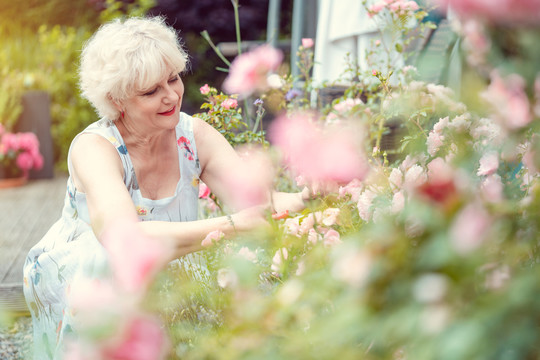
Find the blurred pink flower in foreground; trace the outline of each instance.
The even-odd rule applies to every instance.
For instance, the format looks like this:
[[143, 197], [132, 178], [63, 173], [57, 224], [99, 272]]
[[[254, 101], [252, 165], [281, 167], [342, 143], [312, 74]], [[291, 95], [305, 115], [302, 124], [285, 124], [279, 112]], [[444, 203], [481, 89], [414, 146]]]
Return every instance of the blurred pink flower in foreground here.
[[221, 230], [214, 230], [207, 234], [207, 235], [200, 244], [204, 247], [209, 247], [223, 239], [225, 235]]
[[495, 152], [489, 152], [485, 154], [484, 154], [480, 160], [480, 166], [477, 172], [477, 175], [480, 176], [490, 175], [496, 172], [498, 168], [499, 164], [498, 154]]
[[493, 221], [485, 209], [480, 205], [475, 203], [471, 203], [458, 213], [454, 220], [450, 230], [450, 239], [453, 246], [456, 251], [461, 254], [467, 254], [481, 246], [487, 237], [489, 229]]
[[126, 291], [131, 292], [135, 292], [144, 291], [149, 283], [157, 273], [167, 262], [170, 258], [171, 249], [162, 242], [142, 234], [136, 220], [128, 219], [124, 219], [116, 221], [106, 229], [102, 237], [102, 241], [109, 254], [109, 260], [113, 276], [119, 286]]
[[234, 172], [229, 172], [223, 180], [227, 185], [229, 190], [229, 197], [228, 202], [236, 209], [243, 209], [265, 203], [269, 200], [269, 196], [271, 191], [274, 177], [274, 168], [271, 160], [268, 154], [264, 149], [252, 146], [246, 146], [237, 148], [237, 152], [242, 161]]
[[529, 100], [525, 91], [525, 82], [523, 78], [515, 73], [503, 78], [495, 70], [491, 75], [491, 82], [486, 91], [482, 92], [482, 97], [494, 108], [496, 118], [502, 126], [508, 129], [513, 130], [521, 128], [529, 124], [532, 120]]
[[102, 351], [104, 355], [104, 359], [119, 360], [132, 360], [165, 359], [169, 345], [168, 340], [158, 320], [148, 316], [140, 315], [130, 319], [125, 323], [121, 332], [112, 338], [110, 342], [106, 344]]
[[281, 63], [283, 58], [282, 52], [268, 45], [263, 45], [249, 52], [239, 55], [231, 64], [229, 75], [223, 83], [223, 87], [226, 92], [239, 94], [242, 97], [246, 97], [256, 91], [265, 91], [268, 87], [267, 77], [273, 72], [277, 70]]
[[366, 251], [349, 247], [345, 247], [337, 247], [334, 253], [334, 257], [331, 270], [333, 276], [337, 279], [346, 283], [355, 288], [359, 288], [363, 286], [368, 279], [374, 262], [372, 256]]
[[170, 348], [170, 343], [160, 323], [157, 319], [147, 315], [141, 314], [137, 314], [125, 320], [120, 326], [120, 331], [114, 335], [104, 339], [101, 343], [94, 344], [79, 340], [75, 342], [67, 342], [63, 359], [66, 360], [149, 360], [147, 359], [157, 360], [166, 359]]
[[276, 251], [276, 252], [272, 260], [272, 262], [271, 269], [275, 272], [279, 272], [284, 264], [285, 260], [289, 259], [288, 258], [288, 252], [287, 248], [281, 248]]
[[309, 181], [336, 182], [342, 184], [346, 184], [355, 179], [363, 180], [369, 171], [367, 160], [363, 154], [358, 139], [353, 136], [356, 132], [344, 127], [330, 129], [321, 127], [310, 120], [306, 114], [298, 114], [292, 117], [283, 116], [274, 120], [269, 131], [270, 139], [283, 153], [285, 160], [296, 173], [302, 175]]
[[448, 0], [437, 0], [441, 8], [445, 9], [448, 5], [461, 17], [470, 17], [486, 19], [498, 23], [518, 22], [523, 23], [536, 24], [540, 19], [540, 2], [536, 0]]
[[362, 191], [363, 184], [362, 183], [359, 179], [353, 179], [353, 180], [344, 186], [341, 186], [338, 191], [339, 197], [339, 198], [343, 198], [347, 196], [348, 194], [350, 197], [352, 202], [358, 202], [358, 200]]

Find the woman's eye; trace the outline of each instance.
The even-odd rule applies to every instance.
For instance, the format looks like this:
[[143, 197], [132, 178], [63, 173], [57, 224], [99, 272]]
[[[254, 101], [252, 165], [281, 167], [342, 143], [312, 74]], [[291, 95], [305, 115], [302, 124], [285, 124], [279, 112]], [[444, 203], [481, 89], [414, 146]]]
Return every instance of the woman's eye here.
[[149, 96], [154, 94], [157, 90], [158, 89], [155, 89], [151, 90], [143, 94], [143, 96]]
[[177, 75], [173, 77], [174, 78], [169, 79], [169, 83], [172, 83], [178, 80], [179, 78], [179, 76]]

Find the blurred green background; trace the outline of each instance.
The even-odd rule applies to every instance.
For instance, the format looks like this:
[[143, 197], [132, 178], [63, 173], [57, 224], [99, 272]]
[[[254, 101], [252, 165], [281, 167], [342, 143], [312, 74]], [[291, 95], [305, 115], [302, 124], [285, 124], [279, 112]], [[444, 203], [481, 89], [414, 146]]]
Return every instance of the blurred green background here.
[[[219, 89], [227, 73], [217, 71], [215, 67], [224, 65], [200, 33], [206, 29], [214, 43], [235, 42], [234, 10], [230, 1], [216, 0], [56, 0], [41, 0], [19, 1], [0, 0], [0, 74], [2, 78], [0, 85], [0, 122], [8, 129], [15, 129], [22, 110], [21, 98], [25, 92], [36, 90], [47, 92], [50, 96], [51, 120], [51, 133], [53, 141], [54, 165], [59, 170], [66, 170], [67, 151], [74, 136], [98, 117], [90, 105], [79, 96], [77, 71], [80, 51], [84, 43], [100, 24], [116, 17], [130, 15], [164, 15], [169, 24], [179, 31], [190, 56], [191, 65], [184, 78], [186, 89], [182, 110], [188, 113], [197, 113], [203, 100], [198, 88], [207, 83]], [[241, 0], [239, 11], [242, 40], [262, 41], [266, 39], [268, 0]], [[292, 7], [292, 0], [281, 0], [280, 37], [289, 38]]]

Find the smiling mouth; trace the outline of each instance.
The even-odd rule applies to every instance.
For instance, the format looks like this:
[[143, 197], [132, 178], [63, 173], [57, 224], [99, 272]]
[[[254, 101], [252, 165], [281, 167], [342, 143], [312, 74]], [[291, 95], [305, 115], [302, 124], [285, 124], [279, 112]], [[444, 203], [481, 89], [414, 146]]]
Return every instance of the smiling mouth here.
[[175, 105], [172, 109], [165, 112], [158, 113], [159, 115], [168, 116], [173, 115], [175, 113], [176, 107]]

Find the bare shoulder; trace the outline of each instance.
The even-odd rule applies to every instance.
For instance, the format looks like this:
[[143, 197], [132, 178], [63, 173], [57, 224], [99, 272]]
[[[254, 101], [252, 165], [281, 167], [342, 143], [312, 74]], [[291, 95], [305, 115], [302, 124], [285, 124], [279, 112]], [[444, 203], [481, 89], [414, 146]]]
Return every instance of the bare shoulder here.
[[96, 134], [86, 133], [84, 134], [80, 134], [73, 143], [71, 151], [71, 159], [74, 164], [80, 160], [88, 160], [95, 158], [103, 159], [104, 154], [105, 157], [118, 158], [114, 146], [106, 139], [102, 136]]
[[202, 119], [197, 117], [193, 117], [193, 131], [196, 143], [204, 142], [208, 136], [214, 136], [220, 134], [212, 126]]
[[107, 174], [107, 177], [112, 176], [123, 177], [123, 167], [118, 153], [112, 144], [108, 140], [101, 136], [96, 134], [81, 134], [76, 139], [72, 146], [70, 157], [73, 166], [72, 171], [72, 175], [75, 181], [76, 186], [80, 191], [84, 191], [85, 185], [90, 179]]

